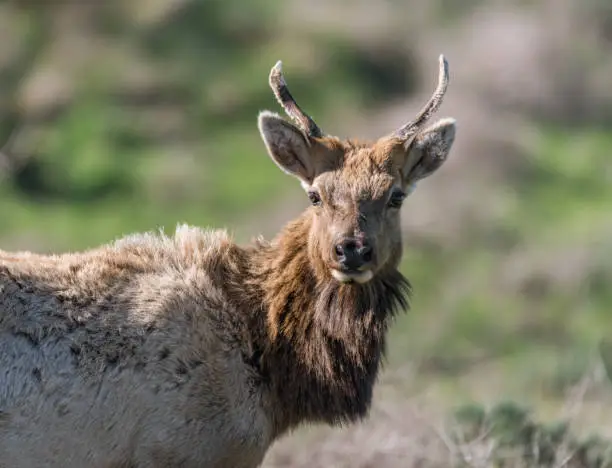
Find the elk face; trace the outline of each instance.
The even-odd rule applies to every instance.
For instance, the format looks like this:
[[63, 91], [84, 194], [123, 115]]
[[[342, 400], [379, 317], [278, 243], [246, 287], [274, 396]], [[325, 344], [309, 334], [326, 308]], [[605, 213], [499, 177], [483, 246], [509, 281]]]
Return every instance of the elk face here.
[[417, 181], [429, 176], [439, 168], [446, 159], [455, 137], [455, 120], [443, 118], [431, 127], [423, 128], [424, 124], [440, 105], [448, 82], [448, 65], [441, 55], [439, 83], [432, 97], [415, 119], [394, 132], [372, 143], [362, 143], [326, 136], [308, 115], [301, 110], [289, 92], [278, 62], [270, 74], [270, 84], [279, 102], [297, 125], [287, 122], [278, 115], [267, 111], [262, 112], [259, 117], [259, 128], [269, 154], [280, 168], [300, 180], [312, 204], [313, 219], [308, 241], [309, 254], [315, 266], [342, 283], [367, 283], [383, 270], [397, 267], [402, 253], [400, 222], [400, 209], [404, 200], [414, 188]]

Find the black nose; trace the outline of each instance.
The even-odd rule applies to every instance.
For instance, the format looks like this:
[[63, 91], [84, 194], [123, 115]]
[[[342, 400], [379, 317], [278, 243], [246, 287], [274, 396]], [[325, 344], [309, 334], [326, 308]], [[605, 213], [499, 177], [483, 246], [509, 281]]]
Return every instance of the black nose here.
[[373, 250], [367, 241], [362, 242], [354, 238], [346, 238], [335, 246], [334, 251], [337, 261], [344, 267], [348, 269], [355, 270], [372, 261]]

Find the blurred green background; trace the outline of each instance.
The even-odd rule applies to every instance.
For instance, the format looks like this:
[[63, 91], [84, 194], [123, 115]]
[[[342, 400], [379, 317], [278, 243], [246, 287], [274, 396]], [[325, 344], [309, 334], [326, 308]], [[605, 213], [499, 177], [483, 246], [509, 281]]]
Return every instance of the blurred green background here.
[[612, 396], [596, 346], [612, 329], [612, 3], [608, 0], [409, 1], [141, 0], [121, 1], [17, 0], [0, 2], [0, 144], [6, 143], [0, 158], [0, 249], [54, 252], [89, 248], [137, 230], [173, 229], [177, 223], [227, 227], [243, 242], [260, 233], [270, 236], [308, 204], [297, 182], [281, 173], [268, 158], [255, 125], [258, 111], [265, 108], [279, 111], [266, 82], [270, 68], [280, 58], [294, 96], [327, 132], [344, 137], [376, 138], [396, 128], [412, 117], [436, 85], [438, 54], [444, 53], [450, 62], [451, 84], [439, 115], [456, 117], [458, 136], [449, 162], [434, 176], [421, 184], [402, 210], [406, 250], [402, 268], [415, 287], [414, 307], [393, 328], [389, 361], [377, 391], [375, 411], [368, 424], [345, 431], [305, 430], [278, 444], [265, 466], [408, 466], [406, 455], [416, 453], [405, 437], [424, 425], [413, 418], [416, 407], [432, 422], [451, 407], [471, 401], [487, 403], [507, 398], [527, 404], [543, 419], [561, 416], [576, 388], [585, 388], [573, 420], [578, 427], [612, 434]]

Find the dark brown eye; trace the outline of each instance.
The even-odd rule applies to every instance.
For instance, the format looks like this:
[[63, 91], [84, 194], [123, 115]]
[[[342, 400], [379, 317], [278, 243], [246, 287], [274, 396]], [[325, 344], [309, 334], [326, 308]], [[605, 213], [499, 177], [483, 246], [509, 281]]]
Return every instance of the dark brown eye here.
[[320, 206], [322, 202], [320, 195], [315, 191], [309, 191], [308, 194], [308, 196], [310, 200], [312, 205], [316, 206]]
[[388, 203], [388, 207], [393, 208], [400, 208], [406, 196], [405, 192], [399, 191], [394, 191], [391, 195], [391, 196]]

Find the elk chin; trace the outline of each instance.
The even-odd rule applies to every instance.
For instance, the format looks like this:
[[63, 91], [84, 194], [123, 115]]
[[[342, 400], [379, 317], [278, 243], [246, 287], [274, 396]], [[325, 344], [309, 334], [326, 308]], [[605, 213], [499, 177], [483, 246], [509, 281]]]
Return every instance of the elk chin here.
[[364, 284], [371, 280], [374, 275], [371, 270], [367, 270], [352, 272], [345, 272], [335, 269], [331, 269], [332, 276], [338, 281], [345, 284], [350, 283], [354, 283]]

